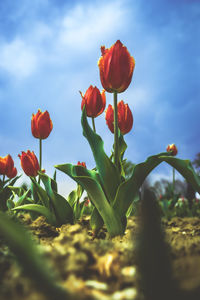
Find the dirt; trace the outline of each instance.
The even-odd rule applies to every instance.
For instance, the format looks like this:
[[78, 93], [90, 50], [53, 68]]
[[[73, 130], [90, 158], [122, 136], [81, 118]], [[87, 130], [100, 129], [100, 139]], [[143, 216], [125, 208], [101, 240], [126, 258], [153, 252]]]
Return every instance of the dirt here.
[[[137, 217], [133, 217], [129, 218], [126, 232], [123, 237], [116, 237], [109, 240], [106, 230], [102, 230], [97, 237], [94, 237], [89, 226], [89, 220], [86, 216], [78, 223], [74, 225], [64, 225], [59, 228], [52, 227], [46, 223], [44, 218], [39, 216], [33, 223], [28, 215], [21, 216], [23, 222], [31, 231], [36, 241], [44, 254], [48, 259], [62, 286], [73, 293], [75, 292], [87, 299], [119, 300], [122, 299], [143, 299], [138, 282], [139, 277], [135, 252], [135, 237], [138, 232], [138, 221]], [[182, 290], [192, 290], [200, 286], [200, 218], [174, 218], [168, 221], [163, 218], [162, 223], [165, 234], [166, 241], [170, 246], [170, 255], [172, 262], [173, 274], [179, 285]], [[16, 263], [14, 256], [4, 244], [0, 240], [0, 299], [19, 300], [46, 300], [44, 296], [38, 292]]]

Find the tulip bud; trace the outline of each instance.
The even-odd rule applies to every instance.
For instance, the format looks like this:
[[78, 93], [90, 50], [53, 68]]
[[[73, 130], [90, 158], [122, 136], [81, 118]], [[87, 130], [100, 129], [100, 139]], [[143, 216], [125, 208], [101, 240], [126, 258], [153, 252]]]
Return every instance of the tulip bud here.
[[98, 116], [104, 111], [106, 103], [105, 91], [104, 90], [100, 93], [99, 89], [96, 86], [94, 87], [91, 85], [87, 90], [84, 96], [83, 96], [81, 92], [80, 93], [82, 97], [81, 109], [83, 109], [84, 104], [85, 105], [86, 111], [86, 113], [88, 117], [92, 117], [94, 118]]
[[173, 156], [177, 155], [178, 151], [176, 145], [174, 144], [170, 144], [172, 145], [168, 145], [166, 149], [167, 152], [171, 152], [172, 157]]
[[0, 157], [0, 174], [5, 175], [9, 178], [14, 178], [17, 174], [17, 170], [14, 166], [14, 163], [12, 157], [8, 154], [5, 158]]
[[[133, 116], [128, 104], [124, 104], [123, 100], [119, 102], [117, 106], [118, 110], [118, 127], [123, 135], [127, 133], [132, 129], [133, 123]], [[114, 133], [114, 111], [112, 106], [110, 105], [109, 105], [107, 110], [106, 111], [106, 117], [105, 115], [106, 122], [108, 126], [112, 133]]]
[[21, 162], [21, 166], [23, 170], [27, 176], [36, 177], [38, 174], [39, 168], [40, 170], [38, 160], [33, 151], [31, 153], [29, 149], [26, 153], [22, 151], [22, 154], [17, 156], [20, 158]]
[[86, 163], [84, 162], [80, 163], [82, 162], [78, 161], [77, 165], [82, 166], [86, 168]]
[[32, 133], [35, 138], [41, 139], [45, 139], [48, 137], [52, 130], [53, 126], [52, 121], [48, 112], [49, 111], [46, 111], [42, 113], [40, 109], [38, 109], [38, 111], [35, 115], [33, 114], [32, 113], [31, 126]]
[[100, 77], [103, 88], [108, 92], [116, 92], [120, 93], [126, 90], [131, 82], [134, 69], [135, 65], [135, 60], [130, 54], [125, 46], [118, 40], [115, 44], [111, 46], [111, 48], [107, 49], [103, 45], [101, 48], [102, 55], [99, 60], [98, 63], [100, 73]]

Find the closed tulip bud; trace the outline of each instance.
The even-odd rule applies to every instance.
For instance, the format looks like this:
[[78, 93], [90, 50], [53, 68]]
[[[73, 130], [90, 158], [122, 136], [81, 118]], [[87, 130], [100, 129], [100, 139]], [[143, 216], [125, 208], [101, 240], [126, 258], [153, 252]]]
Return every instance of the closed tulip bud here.
[[[123, 100], [119, 102], [117, 106], [118, 110], [118, 127], [123, 135], [127, 133], [132, 129], [133, 123], [133, 116], [128, 104], [124, 104]], [[106, 122], [108, 126], [112, 133], [114, 133], [114, 111], [112, 106], [110, 105], [109, 105], [107, 110], [106, 111], [106, 117], [105, 115]]]
[[33, 151], [28, 150], [27, 153], [22, 151], [22, 154], [20, 155], [18, 155], [21, 161], [21, 166], [23, 170], [27, 176], [36, 177], [38, 174], [39, 168], [40, 170], [38, 160]]
[[167, 152], [171, 152], [171, 155], [175, 156], [176, 154], [177, 156], [178, 151], [176, 145], [174, 144], [170, 144], [172, 145], [168, 145], [166, 149]]
[[82, 166], [86, 168], [86, 163], [84, 162], [81, 163], [79, 160], [77, 164], [78, 166]]
[[125, 46], [118, 40], [111, 48], [107, 49], [103, 45], [101, 48], [102, 55], [99, 60], [98, 63], [100, 73], [100, 77], [103, 88], [108, 92], [116, 92], [120, 93], [126, 90], [131, 82], [134, 69], [135, 65], [135, 60], [130, 54]]
[[52, 130], [53, 126], [52, 121], [48, 112], [49, 111], [46, 111], [42, 113], [40, 109], [38, 109], [38, 111], [34, 116], [34, 114], [32, 115], [31, 124], [31, 130], [34, 137], [40, 139], [45, 139], [48, 137]]
[[92, 117], [94, 118], [98, 116], [104, 111], [106, 103], [105, 91], [104, 90], [100, 93], [99, 89], [96, 86], [94, 87], [91, 85], [87, 90], [84, 97], [80, 91], [82, 97], [81, 110], [85, 104], [86, 112], [86, 113], [88, 117]]
[[8, 154], [5, 158], [0, 157], [0, 174], [5, 175], [9, 178], [14, 178], [17, 174], [17, 170], [14, 166], [14, 162], [11, 156]]

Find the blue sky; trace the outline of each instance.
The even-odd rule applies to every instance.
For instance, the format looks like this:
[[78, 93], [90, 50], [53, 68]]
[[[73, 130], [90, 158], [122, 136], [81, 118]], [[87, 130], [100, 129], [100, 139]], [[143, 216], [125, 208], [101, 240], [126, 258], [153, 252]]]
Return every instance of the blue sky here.
[[[136, 60], [136, 64], [132, 82], [127, 90], [119, 95], [119, 99], [129, 104], [134, 116], [133, 130], [124, 137], [129, 147], [126, 153], [127, 159], [135, 163], [143, 162], [148, 156], [164, 151], [167, 144], [176, 143], [179, 151], [178, 157], [192, 160], [200, 150], [199, 125], [200, 101], [200, 1], [176, 0], [147, 1], [143, 0], [95, 1], [20, 0], [18, 1], [6, 0], [0, 2], [0, 105], [1, 109], [0, 120], [0, 157], [11, 153], [19, 172], [23, 174], [17, 154], [28, 149], [38, 154], [38, 140], [32, 137], [30, 126], [32, 113], [36, 113], [39, 107], [42, 111], [49, 110], [54, 127], [52, 133], [43, 143], [44, 156], [43, 165], [48, 175], [52, 176], [55, 164], [85, 162], [90, 169], [95, 166], [88, 143], [83, 136], [80, 123], [81, 111], [80, 107], [81, 103], [80, 90], [84, 93], [91, 83], [102, 90], [97, 63], [100, 56], [100, 45], [109, 47], [119, 38]], [[106, 127], [104, 113], [96, 119], [97, 132], [102, 136], [105, 143], [105, 150], [109, 155], [113, 140], [113, 135]], [[67, 194], [75, 185], [67, 176], [60, 173], [58, 177], [60, 193]], [[171, 168], [163, 163], [152, 175], [152, 180], [160, 177], [167, 178], [171, 175]], [[107, 93], [107, 105], [112, 103], [112, 94]], [[20, 181], [27, 180], [25, 175]]]

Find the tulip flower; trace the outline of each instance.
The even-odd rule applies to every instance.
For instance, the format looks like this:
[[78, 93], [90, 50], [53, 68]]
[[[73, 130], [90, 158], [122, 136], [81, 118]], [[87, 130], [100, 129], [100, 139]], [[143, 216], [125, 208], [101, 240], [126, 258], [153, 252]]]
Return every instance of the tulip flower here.
[[86, 163], [84, 162], [81, 163], [79, 160], [77, 164], [78, 166], [82, 166], [86, 168]]
[[[39, 166], [41, 172], [42, 166], [42, 140], [47, 138], [51, 132], [53, 127], [52, 121], [48, 112], [49, 111], [46, 111], [42, 113], [40, 109], [38, 109], [38, 111], [35, 115], [33, 114], [32, 113], [31, 126], [32, 133], [34, 137], [39, 139]], [[40, 179], [39, 177], [39, 181], [40, 183]]]
[[37, 157], [36, 156], [33, 151], [28, 150], [26, 154], [23, 150], [21, 155], [18, 155], [21, 161], [21, 166], [23, 170], [27, 176], [36, 177], [38, 174], [38, 172], [40, 169]]
[[48, 112], [49, 111], [46, 111], [42, 113], [40, 109], [38, 109], [38, 111], [35, 115], [33, 114], [32, 113], [31, 126], [32, 133], [35, 138], [41, 139], [45, 139], [48, 137], [52, 130], [53, 126], [52, 121]]
[[101, 48], [102, 55], [99, 60], [98, 63], [100, 73], [100, 77], [103, 88], [108, 92], [114, 92], [121, 93], [127, 89], [131, 81], [135, 65], [135, 60], [130, 54], [125, 46], [118, 40], [115, 44], [110, 47], [112, 48], [106, 49], [104, 45]]
[[172, 145], [168, 145], [166, 149], [167, 152], [171, 152], [171, 155], [175, 156], [176, 154], [177, 156], [178, 151], [176, 145], [174, 144], [170, 144]]
[[104, 111], [106, 103], [105, 91], [104, 90], [100, 93], [99, 89], [95, 86], [94, 88], [91, 84], [90, 86], [87, 90], [84, 97], [80, 91], [82, 97], [81, 110], [85, 104], [86, 112], [86, 113], [88, 117], [92, 117], [94, 118], [98, 116]]
[[0, 157], [0, 174], [5, 176], [5, 175], [9, 178], [14, 178], [17, 174], [17, 170], [14, 166], [14, 163], [12, 158], [9, 154], [5, 157]]
[[[127, 133], [132, 129], [133, 123], [133, 116], [128, 104], [124, 104], [123, 100], [119, 102], [117, 106], [118, 108], [118, 127], [123, 135]], [[114, 133], [114, 111], [112, 106], [110, 105], [109, 105], [107, 110], [106, 111], [106, 117], [105, 115], [106, 122], [111, 132]]]

